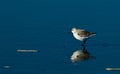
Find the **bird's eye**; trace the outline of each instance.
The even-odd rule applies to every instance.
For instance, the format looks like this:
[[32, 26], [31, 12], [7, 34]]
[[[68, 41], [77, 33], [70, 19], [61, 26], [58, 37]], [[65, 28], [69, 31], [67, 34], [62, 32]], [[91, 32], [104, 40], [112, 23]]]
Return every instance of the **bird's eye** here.
[[79, 33], [76, 34], [81, 35]]
[[81, 56], [78, 55], [75, 57], [79, 58]]

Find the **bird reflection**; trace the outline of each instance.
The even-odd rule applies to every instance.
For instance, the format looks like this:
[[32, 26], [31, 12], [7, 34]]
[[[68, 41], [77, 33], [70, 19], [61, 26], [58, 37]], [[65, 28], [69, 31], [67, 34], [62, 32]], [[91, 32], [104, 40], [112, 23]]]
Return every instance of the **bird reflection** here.
[[83, 45], [82, 48], [82, 50], [77, 50], [74, 52], [73, 53], [71, 57], [71, 61], [73, 62], [77, 62], [84, 61], [90, 59], [95, 59], [95, 57], [90, 54], [86, 49], [85, 45]]

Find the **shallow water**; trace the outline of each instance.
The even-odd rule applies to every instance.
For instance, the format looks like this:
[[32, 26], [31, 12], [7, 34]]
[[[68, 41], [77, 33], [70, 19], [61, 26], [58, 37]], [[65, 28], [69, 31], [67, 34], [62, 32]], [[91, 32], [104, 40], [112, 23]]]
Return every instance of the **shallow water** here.
[[[98, 0], [100, 1], [92, 0], [86, 0], [82, 1], [78, 0], [71, 1], [73, 0], [58, 0], [60, 1], [52, 0], [30, 0], [18, 1], [14, 0], [10, 1], [8, 0], [6, 1], [0, 1], [0, 10], [1, 8], [0, 15], [0, 48], [1, 52], [0, 53], [0, 74], [22, 74], [20, 73], [27, 74], [60, 74], [65, 73], [74, 74], [78, 73], [83, 74], [89, 74], [87, 73], [96, 74], [109, 74], [120, 73], [120, 71], [109, 72], [104, 69], [107, 67], [120, 67], [120, 58], [119, 60], [120, 54], [120, 39], [119, 41], [120, 35], [120, 21], [119, 23], [120, 15], [120, 9], [119, 0]], [[89, 60], [75, 64], [71, 62], [70, 58], [73, 52], [79, 49], [82, 49], [81, 44], [81, 42], [76, 40], [72, 35], [71, 30], [74, 27], [87, 29], [89, 31], [95, 32], [98, 34], [95, 36], [90, 38], [86, 44], [86, 48], [90, 53], [96, 57], [96, 60]], [[37, 53], [19, 53], [15, 51], [19, 49], [33, 49], [41, 51]], [[10, 66], [10, 68], [9, 69], [3, 68], [5, 66]]]

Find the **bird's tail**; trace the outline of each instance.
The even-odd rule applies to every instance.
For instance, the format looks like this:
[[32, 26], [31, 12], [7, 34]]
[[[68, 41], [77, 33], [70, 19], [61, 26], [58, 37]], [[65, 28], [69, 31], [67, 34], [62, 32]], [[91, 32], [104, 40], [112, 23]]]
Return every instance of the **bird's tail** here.
[[94, 33], [91, 33], [90, 37], [96, 35], [95, 31]]

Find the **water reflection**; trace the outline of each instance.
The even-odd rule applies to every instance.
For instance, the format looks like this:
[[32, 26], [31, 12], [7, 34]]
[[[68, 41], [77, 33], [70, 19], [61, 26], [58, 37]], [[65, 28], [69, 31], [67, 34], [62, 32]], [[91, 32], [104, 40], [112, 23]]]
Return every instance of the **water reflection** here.
[[81, 50], [77, 50], [74, 52], [73, 53], [71, 57], [71, 61], [73, 62], [77, 62], [84, 61], [90, 59], [95, 59], [95, 57], [90, 54], [87, 50], [85, 45], [82, 45], [82, 49]]

